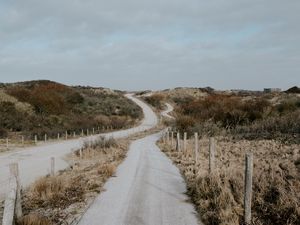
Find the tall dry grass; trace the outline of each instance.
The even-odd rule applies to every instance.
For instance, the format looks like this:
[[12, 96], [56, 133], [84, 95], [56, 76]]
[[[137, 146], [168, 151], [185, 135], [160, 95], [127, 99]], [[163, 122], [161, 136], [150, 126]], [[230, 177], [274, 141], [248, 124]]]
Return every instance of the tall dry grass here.
[[97, 145], [86, 145], [80, 156], [79, 151], [69, 157], [69, 161], [74, 163], [73, 164], [70, 169], [63, 171], [52, 177], [43, 177], [38, 180], [25, 192], [23, 208], [26, 216], [24, 218], [24, 225], [31, 224], [25, 220], [28, 216], [30, 219], [32, 214], [37, 215], [42, 218], [45, 218], [53, 224], [69, 224], [84, 211], [87, 206], [88, 202], [95, 198], [103, 189], [103, 186], [107, 179], [115, 174], [116, 169], [120, 162], [125, 158], [128, 147], [128, 142], [124, 140], [120, 140], [117, 141], [110, 139], [103, 141], [107, 144], [103, 144], [102, 139], [96, 141]]
[[284, 145], [278, 142], [272, 141], [236, 141], [226, 138], [218, 138], [216, 158], [216, 168], [213, 174], [208, 174], [208, 139], [204, 138], [200, 140], [200, 149], [199, 153], [198, 164], [195, 163], [193, 141], [189, 140], [186, 154], [176, 152], [168, 145], [160, 144], [162, 149], [178, 166], [186, 180], [188, 188], [188, 193], [195, 204], [196, 208], [200, 215], [203, 222], [207, 225], [238, 225], [243, 224], [243, 203], [244, 181], [244, 154], [249, 151], [253, 152], [254, 156], [253, 201], [252, 207], [253, 219], [253, 224], [258, 225], [296, 225], [300, 224], [300, 172], [299, 161], [300, 155], [300, 145]]
[[39, 214], [34, 213], [23, 217], [20, 221], [17, 221], [17, 225], [53, 225], [53, 223], [51, 223], [48, 219], [44, 217], [39, 215]]

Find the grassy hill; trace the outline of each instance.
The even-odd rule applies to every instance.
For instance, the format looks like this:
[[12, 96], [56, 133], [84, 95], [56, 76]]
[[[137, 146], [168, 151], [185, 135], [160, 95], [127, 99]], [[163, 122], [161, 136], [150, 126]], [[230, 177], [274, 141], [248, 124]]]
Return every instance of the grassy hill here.
[[123, 92], [102, 88], [83, 87], [79, 86], [73, 87], [46, 80], [40, 80], [38, 81], [32, 81], [4, 84], [0, 84], [0, 137], [5, 137], [11, 134], [18, 132], [28, 136], [37, 135], [41, 136], [45, 134], [56, 136], [58, 132], [64, 132], [67, 130], [77, 130], [86, 129], [94, 127], [111, 126], [117, 129], [133, 124], [142, 117], [142, 112], [140, 108], [132, 102], [123, 96]]
[[237, 91], [217, 91], [210, 88], [178, 88], [155, 92], [150, 96], [145, 96], [144, 99], [150, 104], [158, 108], [163, 107], [165, 101], [173, 103], [175, 108], [176, 122], [172, 125], [182, 132], [186, 132], [190, 135], [197, 131], [200, 135], [206, 135], [213, 136], [223, 134], [227, 134], [236, 138], [257, 139], [271, 139], [280, 140], [284, 142], [300, 143], [300, 97], [298, 93], [299, 89], [294, 87], [285, 92], [277, 93], [265, 93], [257, 91], [235, 90]]

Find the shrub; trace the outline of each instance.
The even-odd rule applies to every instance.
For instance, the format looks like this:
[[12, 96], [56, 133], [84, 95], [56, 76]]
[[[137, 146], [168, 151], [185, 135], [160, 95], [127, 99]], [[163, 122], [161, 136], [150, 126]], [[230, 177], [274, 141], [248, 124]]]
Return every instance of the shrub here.
[[6, 138], [8, 133], [7, 132], [4, 128], [0, 127], [0, 138]]
[[3, 130], [3, 128], [10, 129], [16, 131], [21, 130], [22, 128], [22, 113], [21, 113], [17, 111], [14, 103], [10, 102], [0, 102], [0, 126]]
[[154, 94], [150, 96], [148, 96], [144, 98], [147, 103], [159, 109], [162, 109], [163, 105], [164, 96], [161, 94]]
[[186, 131], [195, 124], [195, 120], [192, 117], [188, 116], [181, 115], [176, 118], [176, 126], [179, 130], [179, 131], [183, 132]]
[[30, 198], [30, 207], [40, 206], [40, 205], [52, 207], [59, 207], [62, 209], [66, 208], [69, 205], [83, 199], [83, 186], [78, 185], [78, 181], [72, 179], [66, 180], [61, 177], [43, 177], [36, 181], [33, 185], [31, 189], [29, 194]]
[[117, 143], [115, 139], [111, 137], [112, 138], [106, 138], [102, 136], [101, 136], [96, 139], [97, 140], [91, 141], [85, 141], [84, 144], [84, 149], [92, 148], [93, 149], [101, 149], [105, 148], [116, 147], [117, 145]]

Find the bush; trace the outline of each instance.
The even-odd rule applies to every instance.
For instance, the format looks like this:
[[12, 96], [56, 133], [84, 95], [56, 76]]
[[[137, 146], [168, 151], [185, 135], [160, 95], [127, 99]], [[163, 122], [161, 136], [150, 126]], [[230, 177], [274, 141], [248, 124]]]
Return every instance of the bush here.
[[184, 132], [186, 131], [195, 124], [195, 120], [192, 117], [188, 116], [181, 115], [176, 118], [176, 127], [178, 128], [180, 132]]
[[160, 94], [154, 94], [150, 96], [148, 96], [144, 98], [147, 103], [159, 109], [162, 109], [163, 108], [163, 104], [164, 96]]
[[0, 102], [0, 126], [3, 130], [3, 128], [9, 129], [14, 131], [18, 131], [22, 129], [22, 113], [17, 111], [14, 103], [10, 102]]
[[0, 138], [7, 138], [7, 134], [8, 134], [6, 130], [4, 128], [0, 127]]
[[84, 149], [92, 148], [93, 149], [101, 149], [105, 148], [116, 147], [117, 145], [117, 143], [115, 139], [111, 137], [111, 138], [108, 139], [102, 136], [101, 136], [96, 139], [97, 140], [91, 141], [85, 141], [84, 144]]
[[258, 138], [277, 139], [284, 142], [299, 143], [300, 131], [300, 120], [299, 116], [300, 112], [299, 107], [300, 107], [299, 98], [293, 97], [283, 100], [278, 100], [279, 104], [273, 105], [267, 100], [265, 96], [257, 97], [252, 96], [252, 98], [247, 100], [239, 96], [221, 95], [212, 95], [205, 98], [195, 99], [194, 101], [188, 102], [183, 101], [176, 107], [177, 117], [175, 126], [181, 131], [194, 132], [199, 132], [200, 136], [207, 132], [206, 135], [214, 135], [222, 133], [226, 130], [228, 134], [232, 134], [237, 138], [242, 138], [253, 139]]

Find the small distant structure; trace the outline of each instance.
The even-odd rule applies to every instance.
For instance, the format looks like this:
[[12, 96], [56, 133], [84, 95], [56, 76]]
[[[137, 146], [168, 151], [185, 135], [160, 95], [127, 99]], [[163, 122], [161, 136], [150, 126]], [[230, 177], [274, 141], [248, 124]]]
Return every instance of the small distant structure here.
[[279, 88], [264, 88], [264, 93], [277, 93], [281, 92], [281, 89]]

